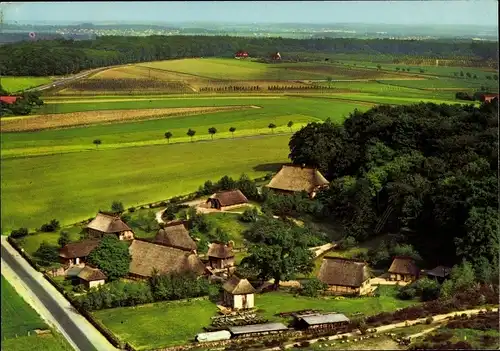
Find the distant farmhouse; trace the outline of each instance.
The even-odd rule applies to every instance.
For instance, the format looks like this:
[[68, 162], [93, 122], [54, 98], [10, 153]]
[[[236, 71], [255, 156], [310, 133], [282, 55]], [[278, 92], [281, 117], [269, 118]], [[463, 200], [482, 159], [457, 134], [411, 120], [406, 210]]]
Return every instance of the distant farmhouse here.
[[124, 222], [122, 220], [119, 215], [112, 214], [108, 214], [103, 212], [99, 212], [95, 218], [87, 225], [86, 230], [90, 238], [101, 238], [106, 235], [115, 235], [118, 239], [123, 240], [134, 240], [134, 234], [131, 228]]
[[186, 251], [192, 251], [196, 252], [197, 248], [197, 244], [195, 242], [190, 236], [188, 230], [187, 230], [183, 221], [173, 221], [166, 224], [163, 228], [159, 230], [154, 240], [154, 243], [163, 245], [175, 248]]
[[328, 285], [327, 292], [338, 295], [354, 295], [361, 296], [371, 292], [370, 277], [370, 273], [366, 262], [338, 257], [325, 257], [320, 268], [318, 275], [318, 279], [322, 282]]
[[326, 179], [317, 169], [298, 165], [283, 165], [279, 172], [274, 176], [266, 187], [278, 193], [291, 194], [303, 191], [307, 192], [310, 197], [314, 198], [318, 190], [325, 188], [330, 184]]
[[236, 52], [235, 54], [235, 58], [237, 59], [241, 59], [248, 58], [249, 56], [248, 52], [240, 50], [241, 51]]
[[0, 96], [0, 103], [2, 103], [10, 105], [15, 103], [18, 99], [18, 97], [14, 96]]
[[218, 192], [214, 194], [208, 199], [206, 203], [210, 205], [210, 208], [221, 210], [227, 210], [239, 207], [248, 204], [248, 200], [245, 196], [240, 190], [236, 189], [237, 190], [232, 190], [228, 191]]
[[400, 281], [409, 282], [417, 279], [419, 275], [419, 270], [417, 267], [413, 258], [405, 256], [395, 256], [393, 261], [388, 271], [389, 275], [389, 280], [396, 281]]

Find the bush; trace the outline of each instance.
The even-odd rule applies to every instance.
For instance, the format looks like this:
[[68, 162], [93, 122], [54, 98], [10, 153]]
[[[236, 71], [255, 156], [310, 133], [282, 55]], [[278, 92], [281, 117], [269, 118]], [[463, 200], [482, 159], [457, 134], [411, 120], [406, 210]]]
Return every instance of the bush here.
[[304, 283], [300, 291], [300, 294], [304, 296], [314, 297], [318, 297], [319, 292], [324, 291], [327, 287], [327, 285], [322, 282], [318, 279], [316, 278], [312, 278]]
[[429, 325], [430, 324], [432, 323], [434, 319], [432, 318], [434, 317], [430, 316], [426, 318], [425, 323]]
[[49, 223], [43, 224], [40, 229], [43, 232], [54, 232], [60, 228], [59, 220], [58, 222], [56, 219], [52, 219]]
[[10, 234], [11, 237], [17, 239], [22, 238], [28, 235], [28, 229], [26, 228], [20, 228], [16, 230], [12, 230]]
[[120, 213], [124, 212], [124, 207], [122, 202], [117, 201], [113, 201], [111, 206], [111, 210], [116, 213]]
[[132, 213], [135, 212], [135, 208], [134, 207], [130, 207], [129, 209], [128, 207], [128, 212]]
[[240, 220], [247, 223], [254, 222], [257, 220], [259, 214], [257, 209], [254, 207], [246, 209], [245, 210], [239, 217]]
[[397, 297], [402, 300], [410, 300], [414, 298], [417, 294], [416, 289], [412, 287], [408, 286], [405, 286], [400, 288], [397, 294]]
[[357, 244], [357, 242], [355, 238], [351, 236], [347, 236], [339, 241], [338, 246], [339, 249], [342, 250], [346, 250], [355, 247]]
[[58, 247], [52, 245], [45, 241], [43, 241], [37, 250], [33, 255], [37, 260], [40, 265], [45, 266], [49, 266], [59, 261], [59, 254]]

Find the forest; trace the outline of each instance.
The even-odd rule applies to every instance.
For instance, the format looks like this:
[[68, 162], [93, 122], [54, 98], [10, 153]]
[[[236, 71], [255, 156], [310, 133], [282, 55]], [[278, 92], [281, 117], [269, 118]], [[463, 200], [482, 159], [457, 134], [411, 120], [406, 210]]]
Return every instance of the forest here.
[[360, 242], [382, 233], [400, 233], [400, 242], [412, 245], [429, 264], [455, 264], [463, 259], [476, 264], [485, 260], [498, 266], [499, 239], [498, 234], [498, 103], [494, 101], [480, 106], [423, 103], [404, 106], [377, 106], [364, 113], [353, 111], [342, 126], [332, 123], [311, 123], [294, 134], [289, 143], [291, 160], [295, 163], [316, 166], [331, 181], [329, 189], [318, 193], [314, 213], [342, 224], [346, 234]]
[[431, 40], [425, 41], [407, 40], [334, 38], [312, 39], [266, 38], [253, 38], [222, 36], [158, 36], [138, 37], [102, 36], [92, 40], [77, 41], [60, 39], [12, 43], [0, 46], [0, 74], [11, 76], [43, 76], [76, 73], [86, 69], [123, 64], [191, 57], [232, 57], [237, 50], [246, 50], [251, 57], [265, 58], [277, 51], [281, 52], [286, 61], [286, 53], [318, 53], [333, 54], [337, 53], [362, 54], [414, 55], [435, 58], [450, 58], [465, 57], [486, 62], [497, 60], [497, 42], [484, 42], [441, 40]]

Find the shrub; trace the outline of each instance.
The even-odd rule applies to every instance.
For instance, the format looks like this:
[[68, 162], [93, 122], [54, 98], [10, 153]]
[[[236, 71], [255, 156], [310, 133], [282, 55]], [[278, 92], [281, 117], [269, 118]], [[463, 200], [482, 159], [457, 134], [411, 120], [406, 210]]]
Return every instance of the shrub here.
[[128, 207], [128, 212], [132, 213], [135, 212], [135, 208], [134, 207], [130, 207], [129, 209]]
[[116, 213], [120, 213], [124, 212], [124, 207], [122, 202], [117, 201], [113, 201], [111, 206], [111, 210]]
[[40, 229], [43, 232], [54, 232], [60, 228], [59, 220], [58, 222], [56, 219], [52, 219], [49, 223], [43, 224]]
[[431, 324], [433, 321], [434, 320], [432, 316], [430, 316], [426, 318], [425, 323], [427, 324]]
[[351, 236], [347, 236], [347, 237], [340, 240], [338, 244], [338, 248], [341, 250], [346, 250], [355, 247], [357, 243], [355, 238]]
[[49, 266], [54, 263], [58, 262], [59, 256], [59, 252], [57, 247], [48, 243], [49, 242], [43, 241], [40, 245], [36, 252], [33, 255], [37, 260], [39, 264], [45, 266]]
[[317, 278], [313, 278], [305, 282], [300, 290], [300, 294], [304, 296], [315, 297], [317, 297], [320, 291], [322, 291], [326, 289], [327, 285], [322, 282], [318, 279]]
[[24, 237], [28, 235], [28, 229], [26, 228], [18, 228], [20, 229], [13, 230], [11, 231], [10, 236], [15, 239], [23, 238]]
[[259, 214], [257, 209], [253, 207], [251, 208], [245, 209], [245, 210], [239, 217], [239, 219], [243, 222], [248, 222], [246, 223], [255, 222], [257, 219]]
[[58, 239], [58, 244], [61, 248], [68, 244], [70, 242], [69, 233], [66, 231], [62, 231], [60, 232], [60, 236]]

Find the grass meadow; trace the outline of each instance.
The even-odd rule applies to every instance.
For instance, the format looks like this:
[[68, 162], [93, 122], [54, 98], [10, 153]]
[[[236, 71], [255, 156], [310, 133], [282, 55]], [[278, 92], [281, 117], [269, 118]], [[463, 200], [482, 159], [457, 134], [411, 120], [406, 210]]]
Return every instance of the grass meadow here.
[[36, 335], [34, 329], [47, 329], [48, 327], [36, 312], [31, 308], [2, 275], [1, 280], [1, 349], [7, 351], [23, 351], [35, 349], [38, 351], [72, 351], [73, 349], [65, 339], [59, 334], [53, 331], [49, 334], [40, 335]]
[[53, 79], [46, 77], [13, 77], [5, 76], [1, 78], [1, 84], [3, 88], [8, 92], [12, 93], [23, 90], [50, 83]]

